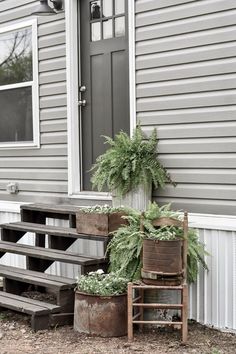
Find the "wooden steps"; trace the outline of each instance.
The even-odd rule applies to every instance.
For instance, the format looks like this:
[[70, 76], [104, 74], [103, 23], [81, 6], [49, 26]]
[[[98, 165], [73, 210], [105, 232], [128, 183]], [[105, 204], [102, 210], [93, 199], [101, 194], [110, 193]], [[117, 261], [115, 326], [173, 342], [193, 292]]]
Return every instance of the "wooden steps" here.
[[50, 314], [57, 313], [61, 310], [59, 306], [40, 301], [35, 300], [9, 293], [5, 292], [0, 292], [0, 307], [2, 307], [22, 313], [26, 314], [31, 315], [31, 326], [33, 330], [37, 331], [37, 330], [49, 328], [50, 324]]
[[46, 248], [16, 243], [4, 241], [0, 241], [0, 258], [6, 253], [17, 254], [27, 256], [27, 268], [35, 271], [39, 270], [44, 272], [52, 263], [56, 261], [60, 262], [73, 264], [81, 266], [82, 273], [86, 273], [93, 270], [100, 268], [106, 268], [107, 264], [107, 260], [103, 257], [94, 256], [89, 256], [66, 251], [62, 251], [57, 249]]
[[[21, 206], [21, 221], [13, 223], [1, 224], [0, 258], [7, 253], [22, 255], [26, 257], [26, 269], [3, 265], [0, 264], [0, 275], [4, 278], [3, 286], [3, 292], [0, 292], [0, 307], [6, 308], [31, 315], [31, 325], [34, 330], [47, 328], [51, 325], [73, 324], [73, 320], [75, 279], [46, 274], [47, 268], [55, 262], [60, 262], [64, 264], [80, 265], [81, 275], [101, 268], [106, 270], [107, 266], [107, 260], [104, 256], [109, 238], [102, 236], [78, 234], [75, 229], [76, 223], [76, 213], [80, 207], [71, 206], [40, 204], [30, 204]], [[88, 255], [81, 252], [71, 252], [67, 249], [78, 239], [86, 240], [89, 242], [96, 240], [103, 244], [104, 255], [100, 256]], [[56, 306], [46, 303], [20, 296], [24, 293], [33, 289], [43, 293], [49, 293], [55, 296]], [[46, 225], [48, 218], [69, 220], [68, 227], [62, 227]], [[20, 239], [28, 232], [32, 234], [34, 246], [20, 243]]]
[[86, 239], [100, 241], [107, 241], [107, 236], [94, 235], [78, 234], [76, 230], [76, 228], [70, 228], [53, 226], [35, 223], [27, 222], [12, 222], [14, 223], [1, 224], [0, 226], [2, 230], [3, 239], [4, 237], [5, 230], [13, 230], [21, 232], [24, 234], [28, 232], [45, 235], [63, 237], [67, 238], [80, 239]]
[[61, 290], [70, 289], [74, 289], [76, 284], [75, 279], [73, 279], [44, 273], [25, 269], [14, 267], [3, 265], [0, 264], [0, 275], [5, 278], [17, 281], [35, 285], [47, 288], [54, 290], [54, 289]]

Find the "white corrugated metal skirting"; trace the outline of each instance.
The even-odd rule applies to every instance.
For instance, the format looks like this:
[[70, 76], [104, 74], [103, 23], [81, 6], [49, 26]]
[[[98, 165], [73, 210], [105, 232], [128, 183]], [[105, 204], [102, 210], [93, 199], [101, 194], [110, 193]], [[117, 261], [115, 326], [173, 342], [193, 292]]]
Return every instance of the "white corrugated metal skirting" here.
[[232, 231], [201, 229], [199, 230], [200, 238], [206, 245], [207, 250], [211, 254], [205, 258], [209, 268], [209, 272], [203, 271], [200, 272], [197, 283], [190, 287], [190, 305], [189, 318], [194, 319], [201, 323], [223, 329], [236, 330], [236, 232]]

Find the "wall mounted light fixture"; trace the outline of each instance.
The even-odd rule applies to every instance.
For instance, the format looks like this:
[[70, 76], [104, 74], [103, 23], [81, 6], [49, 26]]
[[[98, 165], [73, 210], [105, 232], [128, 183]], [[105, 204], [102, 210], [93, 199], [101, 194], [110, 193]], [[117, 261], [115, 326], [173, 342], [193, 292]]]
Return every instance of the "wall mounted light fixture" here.
[[48, 5], [48, 0], [40, 0], [40, 3], [36, 9], [32, 13], [32, 15], [44, 16], [47, 15], [53, 15], [57, 13], [56, 11], [58, 11], [62, 10], [63, 6], [63, 1], [61, 0], [50, 0], [51, 3], [52, 1], [53, 7], [53, 8]]

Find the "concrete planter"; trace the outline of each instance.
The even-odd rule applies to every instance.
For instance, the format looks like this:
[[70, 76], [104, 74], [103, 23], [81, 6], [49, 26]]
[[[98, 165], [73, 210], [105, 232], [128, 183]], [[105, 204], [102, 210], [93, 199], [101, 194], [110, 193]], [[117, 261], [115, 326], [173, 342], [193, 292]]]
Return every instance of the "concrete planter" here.
[[125, 294], [118, 295], [112, 296], [100, 296], [88, 294], [77, 291], [75, 293], [74, 329], [79, 332], [84, 333], [105, 337], [115, 337], [122, 336], [127, 334], [127, 295]]

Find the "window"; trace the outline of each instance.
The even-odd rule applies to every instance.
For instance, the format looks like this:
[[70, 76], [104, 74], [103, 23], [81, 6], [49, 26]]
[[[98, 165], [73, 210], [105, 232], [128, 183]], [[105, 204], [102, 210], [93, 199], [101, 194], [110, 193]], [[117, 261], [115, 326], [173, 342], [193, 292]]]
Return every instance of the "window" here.
[[26, 22], [5, 28], [0, 28], [0, 147], [13, 147], [38, 146], [38, 126], [39, 122], [38, 94], [37, 51], [37, 25], [35, 20]]
[[117, 37], [121, 37], [125, 36], [125, 0], [90, 0], [90, 15], [91, 37], [91, 41], [97, 41]]

